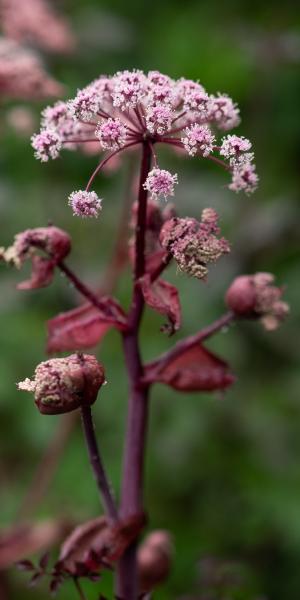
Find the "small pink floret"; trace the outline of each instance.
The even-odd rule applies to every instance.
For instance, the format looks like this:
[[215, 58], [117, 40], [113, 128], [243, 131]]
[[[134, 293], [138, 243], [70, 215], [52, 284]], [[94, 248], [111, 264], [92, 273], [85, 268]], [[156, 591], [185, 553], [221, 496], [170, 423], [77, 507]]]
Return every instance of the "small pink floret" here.
[[32, 145], [35, 151], [35, 157], [43, 162], [47, 162], [49, 158], [56, 159], [59, 155], [60, 150], [62, 145], [60, 137], [54, 130], [48, 129], [44, 129], [38, 134], [34, 134], [31, 139]]
[[101, 209], [102, 200], [97, 196], [96, 192], [92, 191], [79, 190], [72, 192], [69, 198], [68, 204], [72, 207], [74, 216], [84, 217], [88, 217], [97, 218], [98, 214]]
[[117, 150], [125, 145], [128, 129], [124, 123], [118, 118], [109, 118], [109, 119], [100, 123], [97, 128], [95, 134], [97, 138], [98, 138], [103, 149]]
[[178, 183], [178, 179], [177, 174], [172, 175], [169, 171], [157, 168], [153, 168], [149, 173], [147, 178], [144, 184], [144, 188], [150, 192], [152, 198], [157, 198], [161, 196], [165, 198], [174, 195], [174, 185]]

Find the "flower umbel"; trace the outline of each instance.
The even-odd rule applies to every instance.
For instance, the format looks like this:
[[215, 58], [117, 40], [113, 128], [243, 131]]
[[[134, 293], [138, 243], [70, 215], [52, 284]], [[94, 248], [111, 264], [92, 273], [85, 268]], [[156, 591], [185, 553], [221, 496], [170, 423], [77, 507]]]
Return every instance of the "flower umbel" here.
[[[100, 141], [99, 151], [107, 151], [111, 152], [97, 165], [86, 189], [87, 194], [94, 177], [119, 153], [129, 148], [147, 143], [151, 146], [155, 164], [145, 183], [145, 187], [154, 198], [173, 195], [177, 177], [160, 167], [153, 147], [162, 144], [167, 145], [175, 151], [179, 149], [185, 150], [191, 156], [196, 155], [214, 161], [228, 172], [232, 172], [232, 180], [228, 187], [234, 191], [244, 190], [247, 194], [254, 191], [258, 181], [253, 162], [253, 155], [248, 152], [251, 147], [250, 140], [234, 135], [229, 135], [222, 140], [221, 145], [217, 145], [216, 130], [228, 131], [240, 123], [239, 109], [232, 99], [225, 94], [210, 95], [201, 83], [183, 78], [175, 80], [157, 71], [143, 72], [139, 70], [126, 70], [111, 77], [101, 76], [82, 89], [78, 91], [75, 97], [67, 102], [59, 102], [43, 111], [41, 132], [32, 138], [32, 144], [37, 158], [45, 162], [50, 158], [56, 159], [62, 148], [67, 150], [84, 149], [84, 145]], [[79, 197], [73, 192], [70, 203], [76, 216], [96, 216], [100, 207], [92, 196]], [[215, 153], [219, 153], [225, 160], [215, 157]]]

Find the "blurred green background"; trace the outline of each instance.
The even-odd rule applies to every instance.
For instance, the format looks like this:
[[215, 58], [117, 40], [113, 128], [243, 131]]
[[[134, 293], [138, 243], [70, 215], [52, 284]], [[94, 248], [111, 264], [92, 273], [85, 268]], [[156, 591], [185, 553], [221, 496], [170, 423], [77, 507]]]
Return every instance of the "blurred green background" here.
[[[102, 73], [112, 73], [125, 68], [158, 69], [173, 77], [198, 78], [209, 92], [226, 91], [241, 107], [242, 123], [237, 131], [253, 140], [261, 186], [253, 197], [233, 194], [226, 189], [226, 176], [214, 165], [161, 152], [161, 164], [178, 172], [180, 182], [175, 199], [178, 214], [199, 216], [203, 207], [212, 206], [220, 212], [223, 231], [232, 244], [232, 253], [210, 272], [208, 284], [193, 281], [170, 268], [167, 278], [180, 288], [183, 310], [183, 327], [177, 337], [188, 334], [217, 318], [224, 310], [223, 294], [235, 275], [260, 270], [274, 272], [280, 284], [286, 285], [286, 298], [291, 306], [291, 316], [277, 332], [267, 334], [258, 323], [241, 324], [217, 336], [208, 345], [226, 358], [237, 376], [237, 383], [223, 397], [201, 394], [183, 395], [158, 385], [153, 389], [146, 473], [146, 502], [150, 528], [165, 528], [171, 530], [176, 550], [171, 578], [154, 596], [161, 599], [202, 597], [201, 561], [208, 556], [241, 563], [244, 576], [241, 591], [215, 596], [219, 599], [240, 599], [297, 600], [300, 596], [300, 465], [299, 336], [298, 332], [300, 297], [298, 241], [299, 237], [300, 83], [300, 14], [294, 2], [182, 1], [65, 0], [57, 4], [70, 21], [79, 41], [76, 52], [70, 57], [45, 57], [48, 70], [67, 86], [67, 97]], [[99, 284], [113, 245], [126, 175], [126, 163], [120, 171], [99, 178], [95, 189], [104, 200], [99, 222], [75, 220], [65, 202], [70, 191], [82, 188], [98, 158], [67, 152], [58, 160], [42, 166], [34, 159], [28, 137], [17, 134], [5, 121], [9, 105], [2, 104], [0, 201], [1, 219], [1, 246], [10, 244], [15, 233], [50, 221], [72, 233], [73, 251], [69, 262], [87, 282]], [[50, 288], [33, 292], [15, 292], [15, 284], [24, 276], [1, 266], [0, 301], [1, 527], [14, 523], [25, 494], [43, 452], [59, 424], [60, 417], [40, 417], [27, 393], [17, 393], [15, 383], [32, 374], [37, 363], [45, 358], [45, 320], [76, 305], [79, 299], [64, 279], [58, 276]], [[69, 440], [50, 489], [33, 516], [41, 519], [58, 515], [79, 521], [98, 515], [100, 506], [78, 426]], [[106, 366], [108, 382], [94, 410], [98, 435], [113, 484], [118, 491], [127, 396], [127, 384], [118, 334], [110, 332], [97, 353]], [[161, 317], [148, 310], [142, 332], [144, 357], [151, 358], [172, 344], [160, 331]], [[25, 585], [26, 578], [12, 570], [9, 574], [10, 598], [48, 598], [46, 586], [28, 591]], [[130, 297], [130, 279], [126, 271], [116, 292], [127, 307]], [[98, 598], [99, 586], [85, 585], [89, 600]], [[65, 585], [58, 598], [74, 599], [73, 587]], [[37, 130], [40, 110], [46, 103], [34, 103]], [[99, 589], [109, 595], [110, 576]]]

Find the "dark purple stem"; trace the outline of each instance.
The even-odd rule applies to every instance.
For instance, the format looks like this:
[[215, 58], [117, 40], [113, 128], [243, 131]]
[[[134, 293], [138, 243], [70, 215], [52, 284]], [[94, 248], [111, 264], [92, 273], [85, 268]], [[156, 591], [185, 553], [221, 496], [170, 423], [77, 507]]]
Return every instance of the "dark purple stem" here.
[[[125, 518], [143, 512], [143, 482], [144, 460], [148, 411], [148, 388], [140, 386], [140, 380], [143, 374], [143, 366], [139, 348], [138, 333], [144, 307], [144, 300], [140, 287], [136, 282], [145, 273], [145, 241], [147, 202], [147, 192], [143, 186], [151, 166], [151, 149], [148, 143], [144, 142], [143, 147], [139, 188], [135, 249], [134, 284], [132, 303], [128, 319], [128, 329], [123, 335], [125, 359], [128, 372], [130, 389], [127, 427], [124, 458], [121, 496], [120, 517]], [[136, 543], [133, 543], [125, 552], [118, 565], [117, 596], [125, 600], [137, 600], [138, 592], [136, 557]]]
[[118, 513], [107, 476], [100, 456], [95, 434], [91, 410], [90, 406], [81, 405], [81, 414], [83, 429], [86, 441], [90, 462], [102, 501], [108, 516], [114, 523], [118, 522]]

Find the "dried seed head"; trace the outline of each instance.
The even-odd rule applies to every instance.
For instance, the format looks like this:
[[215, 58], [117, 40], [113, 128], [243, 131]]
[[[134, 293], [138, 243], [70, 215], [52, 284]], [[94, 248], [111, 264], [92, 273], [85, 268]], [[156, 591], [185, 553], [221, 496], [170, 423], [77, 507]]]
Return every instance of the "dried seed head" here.
[[208, 264], [214, 263], [223, 255], [230, 251], [229, 244], [225, 238], [218, 238], [220, 230], [217, 224], [218, 220], [218, 214], [212, 209], [203, 209], [201, 223], [192, 218], [187, 218], [179, 219], [175, 217], [166, 222], [162, 228], [160, 236], [160, 240], [163, 247], [173, 255], [181, 270], [192, 276], [201, 279], [205, 278], [208, 273]]
[[78, 408], [82, 405], [90, 405], [94, 403], [98, 392], [105, 380], [105, 376], [103, 367], [94, 356], [85, 354], [74, 354], [64, 358], [56, 358], [40, 363], [35, 370], [35, 377], [31, 380], [28, 378], [18, 384], [18, 389], [33, 392], [35, 397], [35, 402], [40, 412], [44, 414], [57, 414], [69, 412]]
[[6, 250], [2, 248], [0, 252], [0, 257], [8, 263], [12, 263], [16, 267], [20, 268], [27, 258], [31, 257], [35, 253], [37, 249], [45, 250], [57, 263], [68, 255], [71, 249], [71, 240], [68, 234], [59, 228], [52, 226], [25, 230], [15, 236], [13, 245], [7, 248]]
[[281, 300], [283, 289], [272, 285], [274, 281], [274, 276], [269, 273], [257, 273], [253, 275], [246, 275], [238, 277], [233, 281], [226, 294], [225, 299], [228, 306], [237, 316], [248, 318], [259, 317], [266, 330], [273, 330], [277, 328], [287, 315], [289, 311], [289, 307], [287, 303]]

